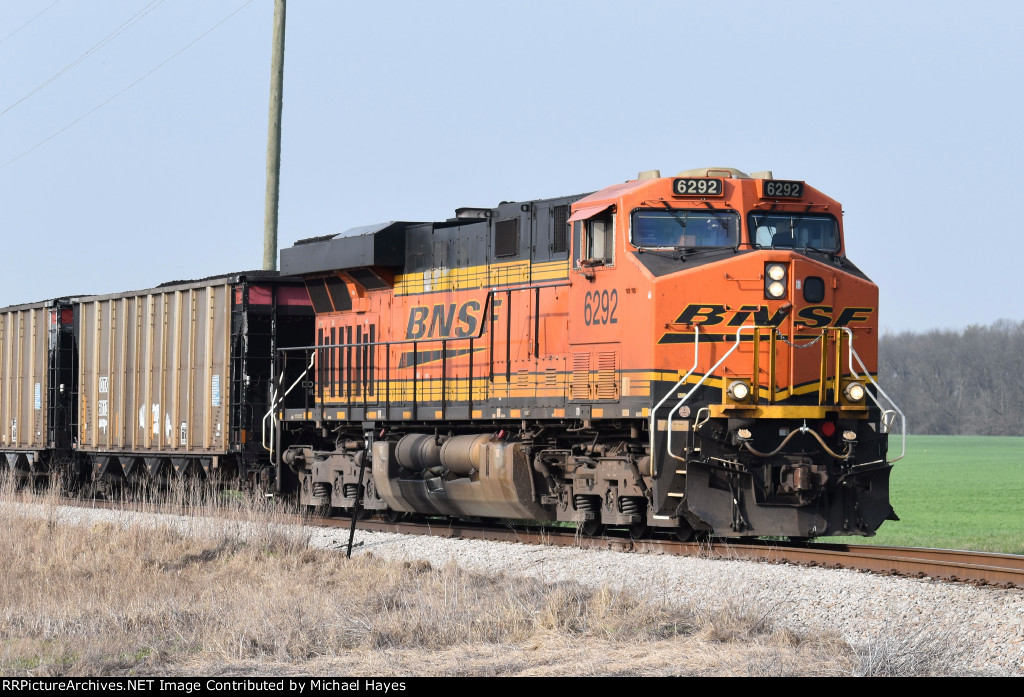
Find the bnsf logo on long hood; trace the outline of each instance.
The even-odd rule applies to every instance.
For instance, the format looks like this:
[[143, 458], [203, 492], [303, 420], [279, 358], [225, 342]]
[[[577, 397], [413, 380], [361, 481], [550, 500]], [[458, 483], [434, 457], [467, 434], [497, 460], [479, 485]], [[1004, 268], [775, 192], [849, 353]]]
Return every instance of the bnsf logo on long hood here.
[[[766, 306], [745, 305], [737, 309], [731, 309], [725, 305], [709, 304], [689, 304], [680, 314], [674, 323], [697, 325], [704, 327], [720, 325], [730, 327], [738, 327], [751, 324], [759, 326], [779, 326], [783, 320], [790, 312], [790, 308], [781, 308], [771, 314]], [[863, 323], [868, 321], [875, 308], [868, 307], [847, 307], [839, 309], [824, 305], [812, 305], [801, 308], [796, 315], [796, 320], [810, 328], [831, 326], [843, 327], [853, 323]]]
[[[447, 338], [468, 338], [476, 335], [483, 319], [483, 304], [475, 299], [460, 303], [438, 304], [431, 306], [415, 306], [410, 309], [407, 326], [406, 339], [413, 340]], [[498, 310], [502, 303], [500, 298], [492, 298], [491, 321], [497, 320]]]

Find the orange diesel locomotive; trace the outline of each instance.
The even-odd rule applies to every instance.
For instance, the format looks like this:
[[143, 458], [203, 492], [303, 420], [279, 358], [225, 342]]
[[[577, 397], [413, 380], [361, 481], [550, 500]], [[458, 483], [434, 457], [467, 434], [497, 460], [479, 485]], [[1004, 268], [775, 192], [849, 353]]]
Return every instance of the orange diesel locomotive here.
[[374, 511], [392, 517], [411, 514], [461, 517], [571, 521], [592, 535], [605, 526], [626, 528], [635, 536], [660, 528], [680, 536], [774, 536], [871, 535], [885, 519], [896, 519], [888, 499], [890, 429], [905, 434], [903, 416], [877, 384], [878, 289], [845, 255], [841, 206], [806, 183], [714, 167], [663, 178], [656, 170], [588, 195], [458, 209], [454, 218], [439, 222], [390, 222], [299, 242], [281, 253], [282, 273], [304, 278], [316, 315], [315, 343], [279, 352], [273, 399], [278, 403], [265, 429], [279, 488], [298, 487], [304, 505]]

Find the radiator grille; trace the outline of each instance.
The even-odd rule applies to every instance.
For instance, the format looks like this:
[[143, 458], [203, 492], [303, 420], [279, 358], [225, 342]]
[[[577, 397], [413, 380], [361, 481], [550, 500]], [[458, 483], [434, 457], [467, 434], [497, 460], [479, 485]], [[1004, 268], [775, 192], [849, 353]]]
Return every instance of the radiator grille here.
[[580, 353], [574, 353], [572, 357], [572, 378], [570, 386], [570, 400], [586, 400], [590, 398], [590, 352], [582, 352]]

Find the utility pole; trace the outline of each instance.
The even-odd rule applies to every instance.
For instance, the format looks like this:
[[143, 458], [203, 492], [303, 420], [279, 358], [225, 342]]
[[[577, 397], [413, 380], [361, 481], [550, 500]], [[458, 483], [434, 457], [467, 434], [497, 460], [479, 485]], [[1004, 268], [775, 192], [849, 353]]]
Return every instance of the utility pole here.
[[277, 270], [278, 242], [277, 238], [280, 178], [281, 130], [281, 121], [283, 102], [283, 65], [284, 61], [286, 0], [275, 0], [269, 117], [266, 176], [265, 215], [263, 270]]

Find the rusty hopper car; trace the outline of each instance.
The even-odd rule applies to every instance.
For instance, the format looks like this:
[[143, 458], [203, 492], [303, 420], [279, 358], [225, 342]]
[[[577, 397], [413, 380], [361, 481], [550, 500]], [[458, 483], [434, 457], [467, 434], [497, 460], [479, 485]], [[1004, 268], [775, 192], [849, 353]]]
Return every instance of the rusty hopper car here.
[[275, 348], [305, 342], [312, 329], [312, 313], [304, 288], [295, 281], [257, 272], [172, 284], [141, 291], [81, 298], [74, 306], [78, 353], [77, 393], [78, 417], [72, 437], [82, 472], [102, 490], [133, 481], [146, 482], [178, 475], [254, 476], [263, 473], [269, 463], [262, 441], [262, 420], [267, 410], [272, 356]]
[[846, 257], [840, 203], [803, 182], [715, 167], [662, 178], [656, 171], [591, 194], [458, 210], [455, 219], [426, 223], [392, 222], [300, 242], [281, 253], [282, 272], [304, 277], [316, 315], [316, 333], [308, 347], [281, 352], [290, 365], [308, 364], [306, 376], [277, 380], [276, 400], [302, 393], [304, 405], [275, 404], [277, 468], [298, 477], [302, 504], [369, 509], [391, 516], [411, 514], [572, 521], [591, 533], [608, 524], [642, 535], [656, 527], [679, 535], [781, 536], [869, 535], [894, 515], [888, 497], [890, 429], [905, 430], [901, 414], [877, 384], [878, 288]]
[[8, 469], [23, 479], [47, 473], [55, 459], [68, 460], [71, 444], [70, 431], [75, 419], [73, 388], [76, 367], [73, 343], [73, 314], [71, 300], [60, 299], [0, 309], [0, 448]]

